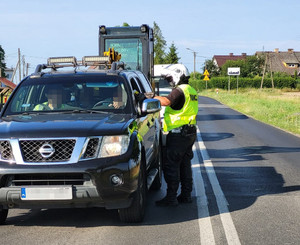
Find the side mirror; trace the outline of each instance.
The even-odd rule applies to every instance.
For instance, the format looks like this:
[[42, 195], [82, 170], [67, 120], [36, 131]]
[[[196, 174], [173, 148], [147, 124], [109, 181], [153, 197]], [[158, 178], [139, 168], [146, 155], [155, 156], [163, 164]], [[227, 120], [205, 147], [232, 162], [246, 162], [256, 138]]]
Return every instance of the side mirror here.
[[145, 99], [142, 104], [142, 111], [141, 109], [142, 114], [146, 114], [153, 113], [157, 112], [161, 110], [161, 105], [159, 100], [155, 99]]

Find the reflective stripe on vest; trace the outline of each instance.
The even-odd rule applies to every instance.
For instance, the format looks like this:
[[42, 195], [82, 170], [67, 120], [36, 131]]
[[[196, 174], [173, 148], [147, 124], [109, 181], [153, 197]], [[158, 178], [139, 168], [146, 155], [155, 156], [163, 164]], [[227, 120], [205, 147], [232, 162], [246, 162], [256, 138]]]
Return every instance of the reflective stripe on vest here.
[[196, 118], [198, 111], [198, 95], [195, 89], [190, 86], [191, 85], [185, 84], [183, 84], [178, 86], [183, 92], [185, 97], [185, 102], [183, 106], [180, 110], [174, 110], [169, 106], [167, 106], [165, 112], [164, 117], [163, 130], [167, 132], [171, 130], [188, 124], [193, 125], [197, 124], [196, 123]]

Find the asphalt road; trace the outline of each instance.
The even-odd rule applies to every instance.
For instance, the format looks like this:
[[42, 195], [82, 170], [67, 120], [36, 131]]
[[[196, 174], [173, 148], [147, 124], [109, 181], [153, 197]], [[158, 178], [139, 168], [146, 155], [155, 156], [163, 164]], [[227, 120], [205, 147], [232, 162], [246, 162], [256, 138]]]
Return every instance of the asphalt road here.
[[166, 188], [163, 184], [162, 191], [150, 191], [148, 197], [146, 215], [144, 222], [139, 224], [125, 224], [120, 222], [116, 211], [97, 208], [87, 209], [22, 210], [20, 209], [10, 210], [6, 224], [0, 227], [1, 244], [127, 244], [273, 244], [300, 244], [300, 138], [249, 118], [209, 98], [200, 97], [199, 103], [198, 128], [198, 140], [195, 145], [193, 164], [194, 183], [193, 198], [193, 203], [171, 208], [155, 207], [154, 202], [164, 196]]

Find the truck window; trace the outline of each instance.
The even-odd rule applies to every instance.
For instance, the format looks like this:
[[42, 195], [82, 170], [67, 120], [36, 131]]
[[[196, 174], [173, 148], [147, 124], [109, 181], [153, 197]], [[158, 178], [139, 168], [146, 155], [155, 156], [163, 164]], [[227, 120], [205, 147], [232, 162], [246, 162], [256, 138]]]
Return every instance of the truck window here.
[[107, 50], [110, 48], [114, 48], [114, 50], [121, 54], [121, 59], [125, 64], [125, 69], [132, 70], [143, 70], [142, 53], [142, 44], [139, 38], [131, 38], [129, 39], [106, 39], [105, 42], [105, 49]]

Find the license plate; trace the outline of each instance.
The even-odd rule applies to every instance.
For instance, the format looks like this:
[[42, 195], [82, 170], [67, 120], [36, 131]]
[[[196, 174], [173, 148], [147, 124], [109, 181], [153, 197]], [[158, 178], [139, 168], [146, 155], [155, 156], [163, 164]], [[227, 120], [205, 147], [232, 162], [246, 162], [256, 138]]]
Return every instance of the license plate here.
[[21, 199], [24, 200], [71, 200], [72, 198], [72, 188], [71, 186], [69, 187], [31, 187], [21, 188]]

